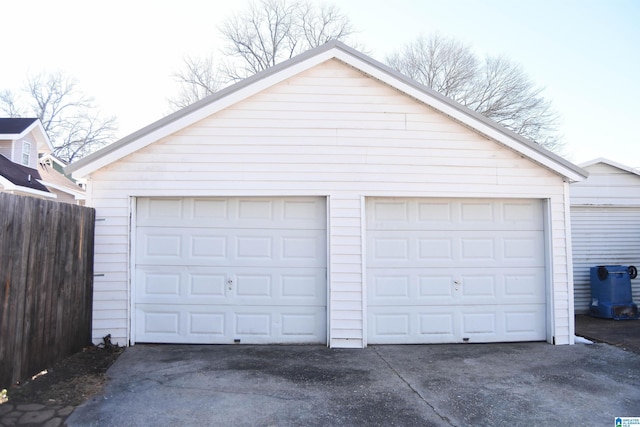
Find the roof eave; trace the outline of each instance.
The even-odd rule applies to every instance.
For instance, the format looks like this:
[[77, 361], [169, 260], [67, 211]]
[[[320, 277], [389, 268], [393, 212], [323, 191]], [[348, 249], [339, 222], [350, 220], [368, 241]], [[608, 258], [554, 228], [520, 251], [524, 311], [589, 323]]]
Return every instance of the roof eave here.
[[37, 181], [48, 188], [53, 189], [72, 195], [75, 199], [80, 200], [86, 200], [86, 194], [81, 191], [76, 191], [64, 186], [49, 182], [45, 180], [39, 180]]
[[0, 184], [3, 188], [5, 192], [10, 192], [17, 193], [21, 195], [40, 196], [49, 199], [54, 199], [58, 197], [55, 194], [18, 185], [12, 183], [12, 182], [1, 176], [0, 177]]
[[31, 132], [36, 131], [35, 136], [38, 143], [38, 151], [43, 151], [43, 149], [48, 149], [51, 153], [54, 149], [54, 148], [40, 119], [34, 119], [34, 121], [28, 126], [18, 133], [4, 134], [0, 134], [0, 139], [13, 140], [17, 140], [23, 138]]
[[238, 82], [163, 118], [93, 153], [69, 165], [64, 168], [65, 174], [70, 174], [75, 179], [86, 177], [95, 171], [153, 142], [215, 113], [283, 80], [332, 57], [331, 51], [336, 42], [324, 45], [306, 52]]
[[608, 159], [606, 158], [601, 157], [584, 162], [579, 165], [580, 167], [585, 168], [600, 163], [606, 164], [632, 174], [640, 176], [640, 170], [634, 168]]

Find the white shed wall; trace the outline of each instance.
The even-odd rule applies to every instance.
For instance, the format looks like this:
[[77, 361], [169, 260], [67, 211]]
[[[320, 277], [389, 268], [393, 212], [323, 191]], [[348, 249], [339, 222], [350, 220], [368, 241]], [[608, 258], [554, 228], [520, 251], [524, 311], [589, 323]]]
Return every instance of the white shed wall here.
[[123, 344], [128, 342], [129, 294], [129, 229], [132, 197], [141, 196], [328, 196], [329, 344], [333, 347], [360, 347], [364, 345], [363, 232], [363, 197], [438, 197], [537, 198], [550, 200], [550, 237], [553, 283], [550, 308], [553, 312], [549, 339], [561, 345], [572, 342], [571, 298], [565, 231], [564, 185], [561, 177], [484, 138], [441, 114], [338, 61], [331, 60], [254, 96], [134, 153], [94, 173], [89, 181], [88, 204], [97, 210], [95, 273], [104, 275], [95, 278], [94, 341], [111, 332], [113, 341]]
[[589, 172], [589, 177], [583, 181], [571, 184], [571, 206], [591, 206], [596, 205], [607, 206], [640, 206], [640, 176], [604, 163], [598, 163], [584, 168]]
[[[587, 313], [591, 300], [590, 267], [598, 265], [634, 265], [640, 268], [640, 176], [605, 163], [597, 163], [584, 168], [591, 174], [586, 180], [570, 185], [572, 228], [575, 308], [576, 313]], [[633, 302], [640, 303], [640, 278], [632, 280]]]

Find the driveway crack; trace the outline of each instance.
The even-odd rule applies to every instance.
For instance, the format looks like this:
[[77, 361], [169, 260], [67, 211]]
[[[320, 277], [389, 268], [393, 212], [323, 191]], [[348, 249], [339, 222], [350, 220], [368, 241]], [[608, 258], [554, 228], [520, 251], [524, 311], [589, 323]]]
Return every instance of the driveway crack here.
[[449, 418], [439, 413], [435, 407], [435, 406], [430, 403], [417, 389], [413, 387], [411, 383], [400, 374], [383, 355], [379, 353], [377, 347], [372, 347], [374, 351], [383, 362], [387, 365], [390, 370], [394, 372], [399, 379], [406, 384], [409, 389], [423, 401], [438, 417], [451, 426], [455, 426]]

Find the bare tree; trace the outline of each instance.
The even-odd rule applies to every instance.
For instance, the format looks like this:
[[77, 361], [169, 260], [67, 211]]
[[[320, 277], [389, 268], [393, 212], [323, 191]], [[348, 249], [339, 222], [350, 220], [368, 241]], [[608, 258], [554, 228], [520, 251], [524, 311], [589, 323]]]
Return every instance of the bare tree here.
[[27, 82], [19, 95], [7, 90], [0, 93], [0, 110], [2, 114], [11, 117], [36, 117], [40, 119], [54, 147], [54, 155], [69, 163], [90, 153], [115, 140], [115, 133], [117, 129], [115, 117], [101, 118], [92, 98], [85, 95], [77, 88], [78, 84], [77, 80], [61, 72], [56, 72], [49, 74], [43, 73], [27, 77]]
[[246, 10], [227, 19], [220, 27], [220, 32], [226, 43], [222, 53], [227, 60], [220, 63], [215, 72], [212, 56], [205, 59], [185, 58], [182, 71], [173, 75], [182, 88], [178, 97], [168, 101], [173, 109], [180, 108], [218, 90], [222, 85], [243, 79], [307, 50], [321, 45], [331, 40], [346, 40], [355, 33], [350, 21], [335, 5], [327, 4], [319, 5], [308, 0], [256, 0]]
[[454, 39], [435, 34], [428, 37], [420, 37], [400, 50], [387, 57], [386, 61], [393, 68], [461, 104], [470, 108], [515, 132], [553, 151], [562, 152], [563, 145], [558, 129], [558, 116], [553, 110], [550, 102], [542, 96], [543, 88], [536, 87], [520, 66], [503, 57], [494, 57], [488, 56], [482, 60], [473, 53], [470, 47]]
[[332, 40], [344, 40], [350, 37], [355, 32], [348, 17], [341, 12], [336, 5], [324, 3], [317, 5], [309, 3], [300, 3], [298, 12], [298, 21], [299, 31], [304, 35], [305, 45], [305, 49], [316, 47], [326, 43]]
[[219, 90], [222, 85], [222, 83], [215, 66], [213, 55], [202, 58], [192, 57], [188, 56], [184, 58], [184, 69], [174, 74], [173, 76], [180, 86], [180, 92], [178, 96], [169, 100], [171, 109], [176, 110], [183, 108]]

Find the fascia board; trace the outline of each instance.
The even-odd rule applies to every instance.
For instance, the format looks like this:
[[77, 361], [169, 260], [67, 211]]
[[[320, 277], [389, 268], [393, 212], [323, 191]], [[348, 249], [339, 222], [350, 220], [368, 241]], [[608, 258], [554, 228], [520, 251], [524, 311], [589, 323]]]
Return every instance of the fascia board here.
[[474, 117], [479, 114], [457, 104], [439, 94], [431, 94], [429, 89], [418, 84], [401, 75], [395, 71], [380, 63], [374, 63], [370, 58], [364, 59], [357, 53], [343, 51], [338, 54], [336, 58], [360, 70], [448, 116], [466, 126], [501, 144], [506, 146], [572, 181], [583, 181], [589, 174], [574, 165], [569, 165], [566, 160], [532, 142], [523, 140], [522, 137], [509, 135], [509, 131], [498, 127], [487, 119], [483, 117]]
[[[213, 95], [207, 103], [201, 106], [200, 101], [148, 126], [114, 144], [122, 145], [109, 151], [103, 149], [105, 154], [96, 157], [94, 161], [91, 154], [84, 163], [82, 159], [65, 167], [65, 173], [71, 172], [73, 179], [80, 179], [103, 167], [180, 130], [241, 101], [314, 66], [330, 59], [334, 56], [330, 49], [284, 67], [275, 66], [272, 70], [248, 78]], [[100, 151], [94, 153], [100, 155]]]
[[606, 164], [632, 174], [640, 176], [640, 171], [632, 167], [624, 165], [608, 159], [600, 157], [601, 158], [594, 159], [580, 164], [579, 167], [586, 168], [594, 165], [600, 163]]
[[[49, 152], [53, 152], [54, 148], [51, 141], [50, 140], [46, 131], [40, 120], [38, 119], [34, 124], [34, 129], [35, 131], [37, 127], [37, 132], [39, 135], [39, 141], [37, 142], [41, 142], [48, 148]], [[38, 140], [38, 136], [36, 136], [37, 141]]]
[[1, 175], [0, 176], [0, 185], [5, 189], [9, 190], [13, 190], [16, 186], [10, 181]]
[[63, 186], [52, 183], [42, 180], [36, 180], [47, 187], [53, 188], [62, 192], [64, 192], [69, 194], [73, 196], [77, 199], [82, 199], [82, 200], [86, 199], [86, 194], [83, 193], [78, 191], [73, 190]]

